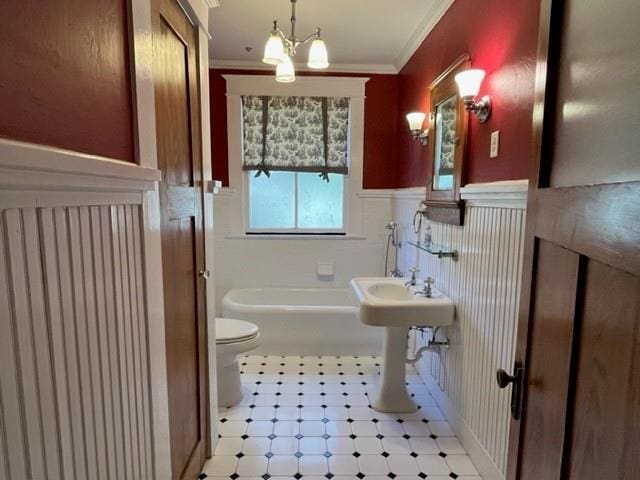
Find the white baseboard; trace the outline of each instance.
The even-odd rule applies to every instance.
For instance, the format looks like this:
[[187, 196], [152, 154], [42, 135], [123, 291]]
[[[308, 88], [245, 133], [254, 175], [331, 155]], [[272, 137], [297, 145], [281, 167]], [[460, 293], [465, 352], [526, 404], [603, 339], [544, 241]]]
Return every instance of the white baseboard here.
[[473, 432], [471, 431], [457, 411], [445, 392], [442, 391], [432, 376], [427, 373], [423, 373], [418, 370], [421, 377], [426, 384], [430, 392], [447, 421], [468, 454], [476, 468], [484, 480], [504, 480], [505, 478], [481, 444]]

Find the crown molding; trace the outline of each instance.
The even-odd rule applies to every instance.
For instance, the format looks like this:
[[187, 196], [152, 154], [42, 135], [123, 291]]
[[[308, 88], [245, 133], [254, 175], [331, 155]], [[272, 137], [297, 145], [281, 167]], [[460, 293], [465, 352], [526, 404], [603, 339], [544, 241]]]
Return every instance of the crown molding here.
[[[398, 70], [392, 64], [332, 64], [329, 68], [322, 70], [322, 72], [343, 73], [383, 74], [397, 74]], [[273, 71], [274, 67], [270, 66], [258, 61], [217, 60], [209, 59], [209, 68], [244, 70], [256, 70]], [[295, 64], [296, 71], [313, 72], [319, 71], [308, 68], [305, 64]]]
[[420, 24], [416, 29], [403, 48], [397, 58], [394, 64], [395, 69], [399, 72], [409, 60], [428, 35], [438, 23], [455, 0], [433, 1], [432, 7], [427, 13]]
[[[435, 0], [429, 10], [397, 56], [393, 64], [331, 64], [329, 68], [323, 71], [341, 73], [398, 74], [418, 48], [451, 6], [455, 0]], [[210, 68], [246, 70], [270, 70], [274, 67], [268, 66], [259, 61], [227, 60], [209, 59]], [[203, 0], [211, 9], [220, 6], [220, 0]], [[296, 71], [316, 71], [303, 64], [295, 64]]]

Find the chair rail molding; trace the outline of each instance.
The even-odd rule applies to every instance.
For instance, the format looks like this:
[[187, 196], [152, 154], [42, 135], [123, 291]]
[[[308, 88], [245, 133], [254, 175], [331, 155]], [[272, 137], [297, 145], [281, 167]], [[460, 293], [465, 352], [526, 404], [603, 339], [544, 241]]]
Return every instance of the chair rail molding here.
[[426, 195], [426, 187], [410, 187], [408, 188], [396, 189], [393, 193], [393, 198], [397, 200], [402, 199], [418, 200], [421, 201], [425, 199]]
[[0, 139], [0, 189], [19, 190], [63, 190], [72, 191], [76, 190], [107, 191], [147, 191], [155, 189], [155, 182], [160, 179], [160, 172], [153, 168], [139, 166], [128, 162], [46, 146], [5, 139]]
[[522, 209], [526, 208], [528, 185], [528, 180], [523, 179], [519, 180], [513, 180], [483, 183], [469, 184], [461, 188], [461, 198], [465, 201], [467, 206], [484, 207], [513, 208]]

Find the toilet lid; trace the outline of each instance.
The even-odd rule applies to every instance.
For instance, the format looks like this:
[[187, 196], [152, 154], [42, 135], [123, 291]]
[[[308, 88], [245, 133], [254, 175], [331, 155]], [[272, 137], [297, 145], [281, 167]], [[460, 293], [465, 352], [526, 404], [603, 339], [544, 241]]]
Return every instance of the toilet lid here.
[[258, 327], [253, 323], [241, 320], [217, 317], [216, 320], [216, 344], [233, 343], [248, 340], [257, 336], [259, 332]]

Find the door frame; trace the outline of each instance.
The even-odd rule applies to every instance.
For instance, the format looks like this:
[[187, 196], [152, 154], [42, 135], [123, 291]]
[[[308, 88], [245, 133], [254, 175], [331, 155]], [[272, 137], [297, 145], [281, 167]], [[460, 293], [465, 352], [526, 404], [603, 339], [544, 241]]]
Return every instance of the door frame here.
[[[143, 193], [143, 227], [145, 295], [149, 333], [149, 350], [152, 403], [152, 417], [154, 466], [157, 479], [171, 479], [171, 465], [167, 381], [160, 220], [160, 203], [157, 183], [154, 190]], [[151, 0], [128, 0], [130, 68], [132, 81], [136, 154], [136, 161], [139, 166], [157, 170], [157, 155], [152, 45], [152, 18]], [[198, 65], [200, 97], [200, 108], [203, 193], [204, 237], [205, 268], [213, 272], [213, 182], [211, 158], [209, 86], [208, 32], [209, 10], [220, 5], [218, 0], [177, 0], [189, 19], [197, 28], [197, 39], [199, 51]], [[215, 341], [207, 340], [210, 390], [209, 409], [210, 435], [208, 439], [206, 455], [210, 456], [217, 441], [217, 405], [215, 355]], [[206, 288], [206, 319], [215, 319], [215, 310], [213, 282], [208, 282]], [[215, 339], [214, 322], [208, 322], [210, 326], [209, 337]]]
[[[547, 68], [549, 61], [549, 51], [551, 28], [551, 16], [552, 0], [541, 0], [538, 31], [537, 55], [534, 94], [534, 104], [532, 120], [533, 152], [532, 161], [529, 174], [529, 182], [527, 200], [527, 216], [524, 241], [521, 291], [519, 304], [515, 348], [515, 357], [513, 371], [517, 368], [523, 368], [522, 388], [519, 393], [520, 410], [524, 412], [524, 403], [527, 380], [526, 358], [529, 348], [529, 333], [531, 310], [531, 297], [535, 262], [537, 255], [535, 238], [533, 234], [535, 230], [535, 215], [530, 214], [537, 204], [538, 190], [542, 152], [542, 137], [546, 102]], [[507, 454], [507, 467], [505, 479], [510, 480], [516, 480], [518, 473], [518, 461], [520, 452], [521, 428], [522, 414], [518, 420], [510, 419], [509, 438]]]

